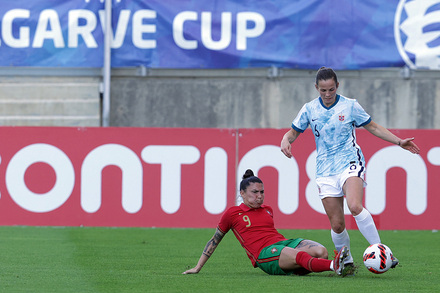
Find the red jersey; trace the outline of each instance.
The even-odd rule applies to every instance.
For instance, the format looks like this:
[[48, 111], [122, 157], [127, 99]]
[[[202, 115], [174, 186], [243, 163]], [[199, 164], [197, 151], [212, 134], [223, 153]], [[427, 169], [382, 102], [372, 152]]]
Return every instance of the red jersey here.
[[254, 267], [256, 267], [256, 261], [261, 251], [265, 247], [280, 241], [286, 240], [287, 239], [274, 228], [273, 211], [271, 207], [263, 204], [260, 208], [250, 208], [243, 203], [240, 205], [229, 208], [223, 215], [217, 227], [224, 233], [227, 233], [231, 228], [237, 239], [245, 250]]

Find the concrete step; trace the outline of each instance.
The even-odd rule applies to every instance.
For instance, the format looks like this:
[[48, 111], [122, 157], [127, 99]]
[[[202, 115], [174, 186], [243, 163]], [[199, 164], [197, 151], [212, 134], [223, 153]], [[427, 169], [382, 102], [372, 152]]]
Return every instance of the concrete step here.
[[1, 77], [0, 82], [0, 125], [17, 126], [99, 126], [101, 117], [99, 86], [100, 78], [92, 77]]

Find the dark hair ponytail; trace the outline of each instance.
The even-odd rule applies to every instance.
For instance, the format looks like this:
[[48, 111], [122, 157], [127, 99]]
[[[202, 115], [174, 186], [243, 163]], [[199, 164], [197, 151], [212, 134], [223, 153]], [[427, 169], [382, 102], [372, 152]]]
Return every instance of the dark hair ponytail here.
[[251, 169], [247, 169], [242, 177], [242, 180], [240, 184], [240, 190], [246, 190], [246, 189], [250, 184], [251, 183], [255, 182], [258, 183], [264, 183], [257, 177], [256, 177]]
[[321, 80], [328, 80], [333, 79], [337, 85], [338, 81], [337, 76], [335, 72], [332, 68], [325, 67], [321, 67], [317, 72], [316, 77], [316, 85], [318, 85], [318, 82]]

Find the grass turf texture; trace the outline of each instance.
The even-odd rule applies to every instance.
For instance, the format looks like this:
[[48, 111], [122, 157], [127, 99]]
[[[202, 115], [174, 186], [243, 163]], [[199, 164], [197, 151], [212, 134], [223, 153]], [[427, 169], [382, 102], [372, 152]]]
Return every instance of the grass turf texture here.
[[[181, 275], [183, 271], [195, 265], [206, 243], [214, 233], [214, 229], [165, 229], [143, 228], [15, 227], [0, 227], [1, 238], [0, 277], [0, 292], [293, 292], [440, 292], [440, 266], [439, 261], [440, 233], [429, 231], [380, 231], [383, 243], [387, 244], [400, 261], [400, 266], [381, 275], [376, 275], [366, 270], [362, 262], [362, 253], [368, 245], [358, 231], [349, 231], [352, 241], [352, 250], [358, 269], [356, 276], [343, 278], [336, 276], [331, 272], [315, 273], [305, 276], [269, 276], [258, 269], [254, 269], [232, 232], [227, 234], [211, 258], [198, 275]], [[302, 237], [320, 242], [328, 248], [330, 255], [334, 255], [329, 230], [279, 230], [288, 238]]]

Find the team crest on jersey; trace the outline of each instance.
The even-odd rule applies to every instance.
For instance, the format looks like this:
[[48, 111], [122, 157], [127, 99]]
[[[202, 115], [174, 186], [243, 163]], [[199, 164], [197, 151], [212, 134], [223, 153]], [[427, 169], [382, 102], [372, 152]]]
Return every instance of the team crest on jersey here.
[[279, 250], [276, 248], [272, 248], [271, 251], [271, 253], [275, 253]]
[[341, 122], [345, 120], [345, 116], [341, 113], [339, 115], [339, 121], [341, 121]]
[[266, 210], [267, 213], [272, 216], [271, 212], [268, 210]]

